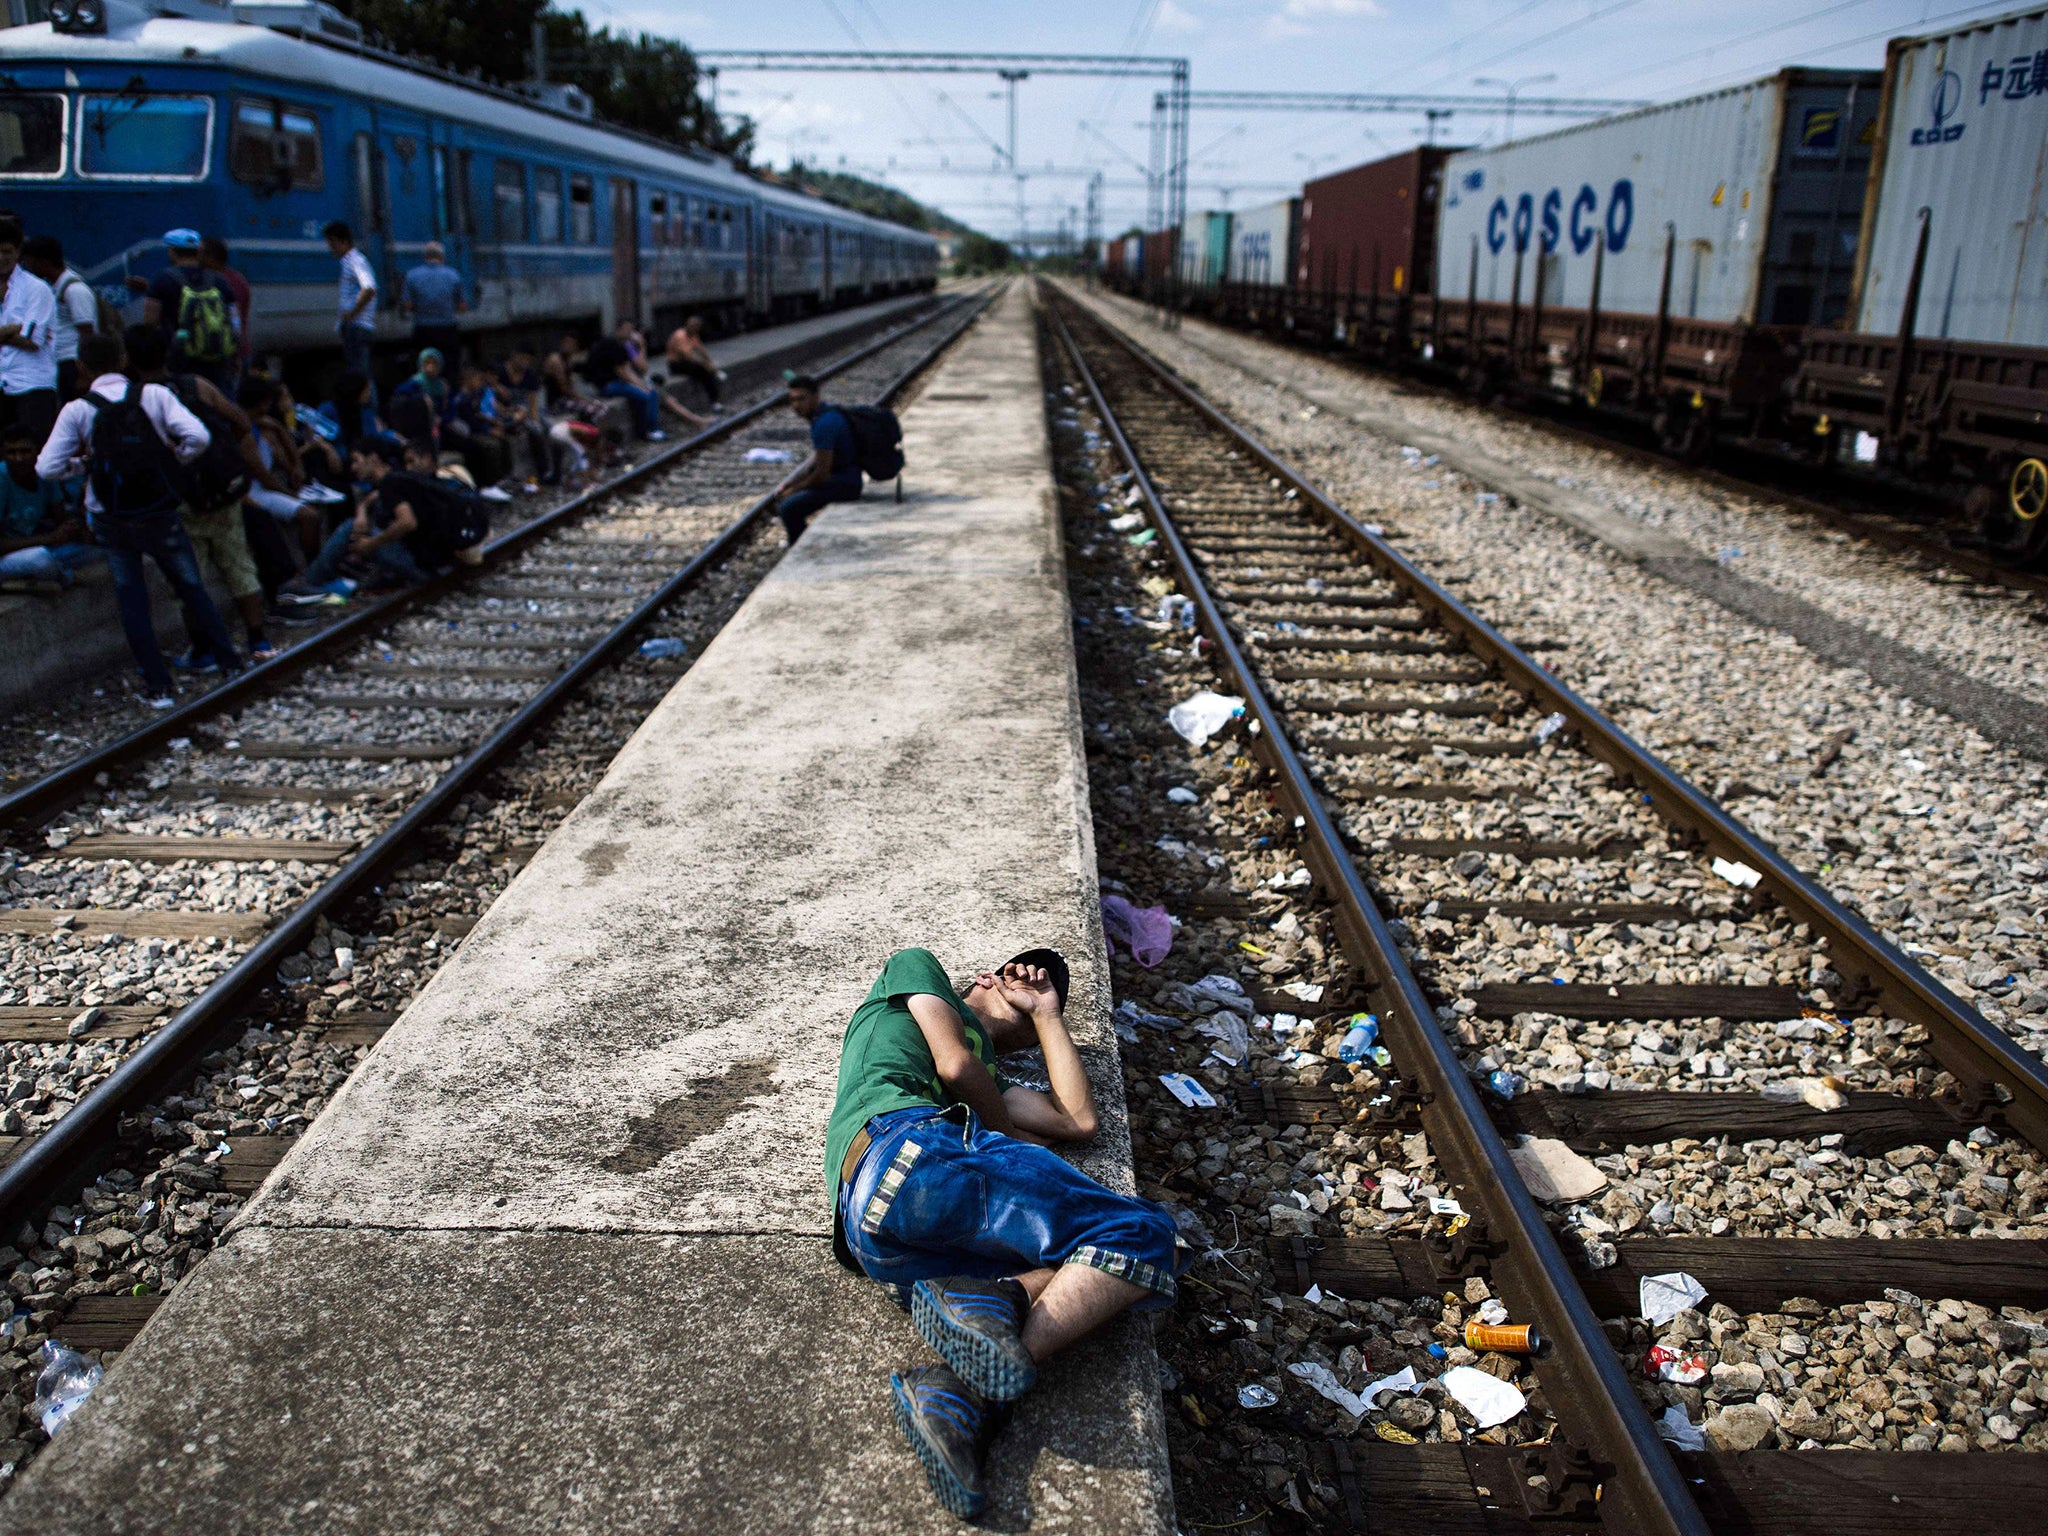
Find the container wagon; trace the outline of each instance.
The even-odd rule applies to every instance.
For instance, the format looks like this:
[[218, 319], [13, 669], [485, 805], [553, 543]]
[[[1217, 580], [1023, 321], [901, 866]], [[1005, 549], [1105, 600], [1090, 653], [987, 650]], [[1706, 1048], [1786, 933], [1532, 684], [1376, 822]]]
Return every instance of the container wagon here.
[[1199, 293], [1214, 289], [1223, 281], [1227, 267], [1232, 215], [1227, 212], [1209, 211], [1190, 214], [1183, 223], [1178, 244], [1180, 255], [1180, 282], [1183, 293]]
[[1286, 286], [1293, 272], [1300, 226], [1301, 198], [1292, 197], [1232, 216], [1224, 281], [1235, 287], [1266, 288]]

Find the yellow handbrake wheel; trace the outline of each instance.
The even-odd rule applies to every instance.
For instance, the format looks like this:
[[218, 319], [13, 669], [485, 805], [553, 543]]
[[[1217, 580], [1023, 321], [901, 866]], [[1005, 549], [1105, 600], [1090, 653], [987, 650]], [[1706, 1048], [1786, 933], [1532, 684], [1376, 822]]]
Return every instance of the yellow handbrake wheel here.
[[2021, 461], [2014, 470], [2009, 485], [2009, 507], [2013, 515], [2021, 521], [2031, 522], [2048, 509], [2048, 465], [2039, 458], [2030, 457]]

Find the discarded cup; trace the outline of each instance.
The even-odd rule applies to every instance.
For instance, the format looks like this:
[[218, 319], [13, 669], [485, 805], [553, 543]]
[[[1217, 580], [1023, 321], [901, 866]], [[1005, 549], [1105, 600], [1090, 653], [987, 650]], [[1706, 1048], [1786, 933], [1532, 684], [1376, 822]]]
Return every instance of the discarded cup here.
[[688, 651], [685, 642], [679, 639], [667, 637], [654, 637], [643, 641], [638, 649], [642, 656], [653, 658], [669, 658], [683, 656]]
[[1339, 1045], [1338, 1054], [1339, 1060], [1346, 1063], [1354, 1063], [1364, 1058], [1377, 1042], [1379, 1027], [1376, 1017], [1370, 1014], [1354, 1015], [1351, 1025]]

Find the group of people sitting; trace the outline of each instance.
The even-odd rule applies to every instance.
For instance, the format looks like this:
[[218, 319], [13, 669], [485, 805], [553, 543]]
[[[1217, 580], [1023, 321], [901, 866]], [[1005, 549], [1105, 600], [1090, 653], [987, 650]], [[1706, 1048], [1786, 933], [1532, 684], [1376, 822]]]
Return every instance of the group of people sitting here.
[[[340, 372], [329, 404], [301, 406], [281, 379], [249, 371], [230, 393], [198, 371], [178, 371], [159, 325], [82, 338], [78, 361], [84, 393], [64, 406], [46, 438], [23, 427], [0, 434], [0, 580], [71, 586], [82, 566], [105, 561], [112, 577], [121, 622], [153, 708], [174, 706], [173, 672], [227, 673], [276, 654], [265, 621], [291, 623], [300, 608], [348, 603], [360, 591], [416, 585], [455, 564], [480, 562], [492, 501], [505, 502], [521, 445], [531, 488], [574, 482], [604, 465], [625, 434], [607, 426], [610, 398], [626, 399], [642, 435], [658, 440], [663, 411], [696, 428], [709, 423], [659, 390], [647, 374], [644, 342], [626, 325], [584, 353], [571, 335], [543, 360], [517, 349], [494, 369], [472, 363], [450, 371], [439, 348], [422, 349], [414, 372], [380, 404], [370, 376], [355, 368]], [[155, 563], [183, 607], [190, 648], [167, 658], [155, 634], [144, 566]], [[716, 411], [717, 375], [694, 326], [680, 361], [696, 366]], [[242, 623], [239, 646], [205, 585], [202, 563], [211, 565]]]

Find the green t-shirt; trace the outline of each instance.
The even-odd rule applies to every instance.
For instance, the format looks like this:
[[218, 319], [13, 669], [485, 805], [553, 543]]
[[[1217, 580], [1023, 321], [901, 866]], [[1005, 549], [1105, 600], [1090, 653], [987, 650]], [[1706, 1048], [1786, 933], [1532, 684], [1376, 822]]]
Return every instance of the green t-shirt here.
[[892, 955], [864, 1001], [853, 1014], [843, 1038], [835, 1106], [828, 1127], [825, 1155], [826, 1191], [836, 1208], [842, 1160], [855, 1136], [874, 1115], [922, 1105], [943, 1108], [955, 1101], [936, 1075], [933, 1057], [907, 1003], [918, 994], [936, 995], [954, 1007], [973, 1053], [995, 1076], [995, 1055], [986, 1029], [975, 1014], [960, 1002], [942, 966], [927, 949], [906, 949]]

